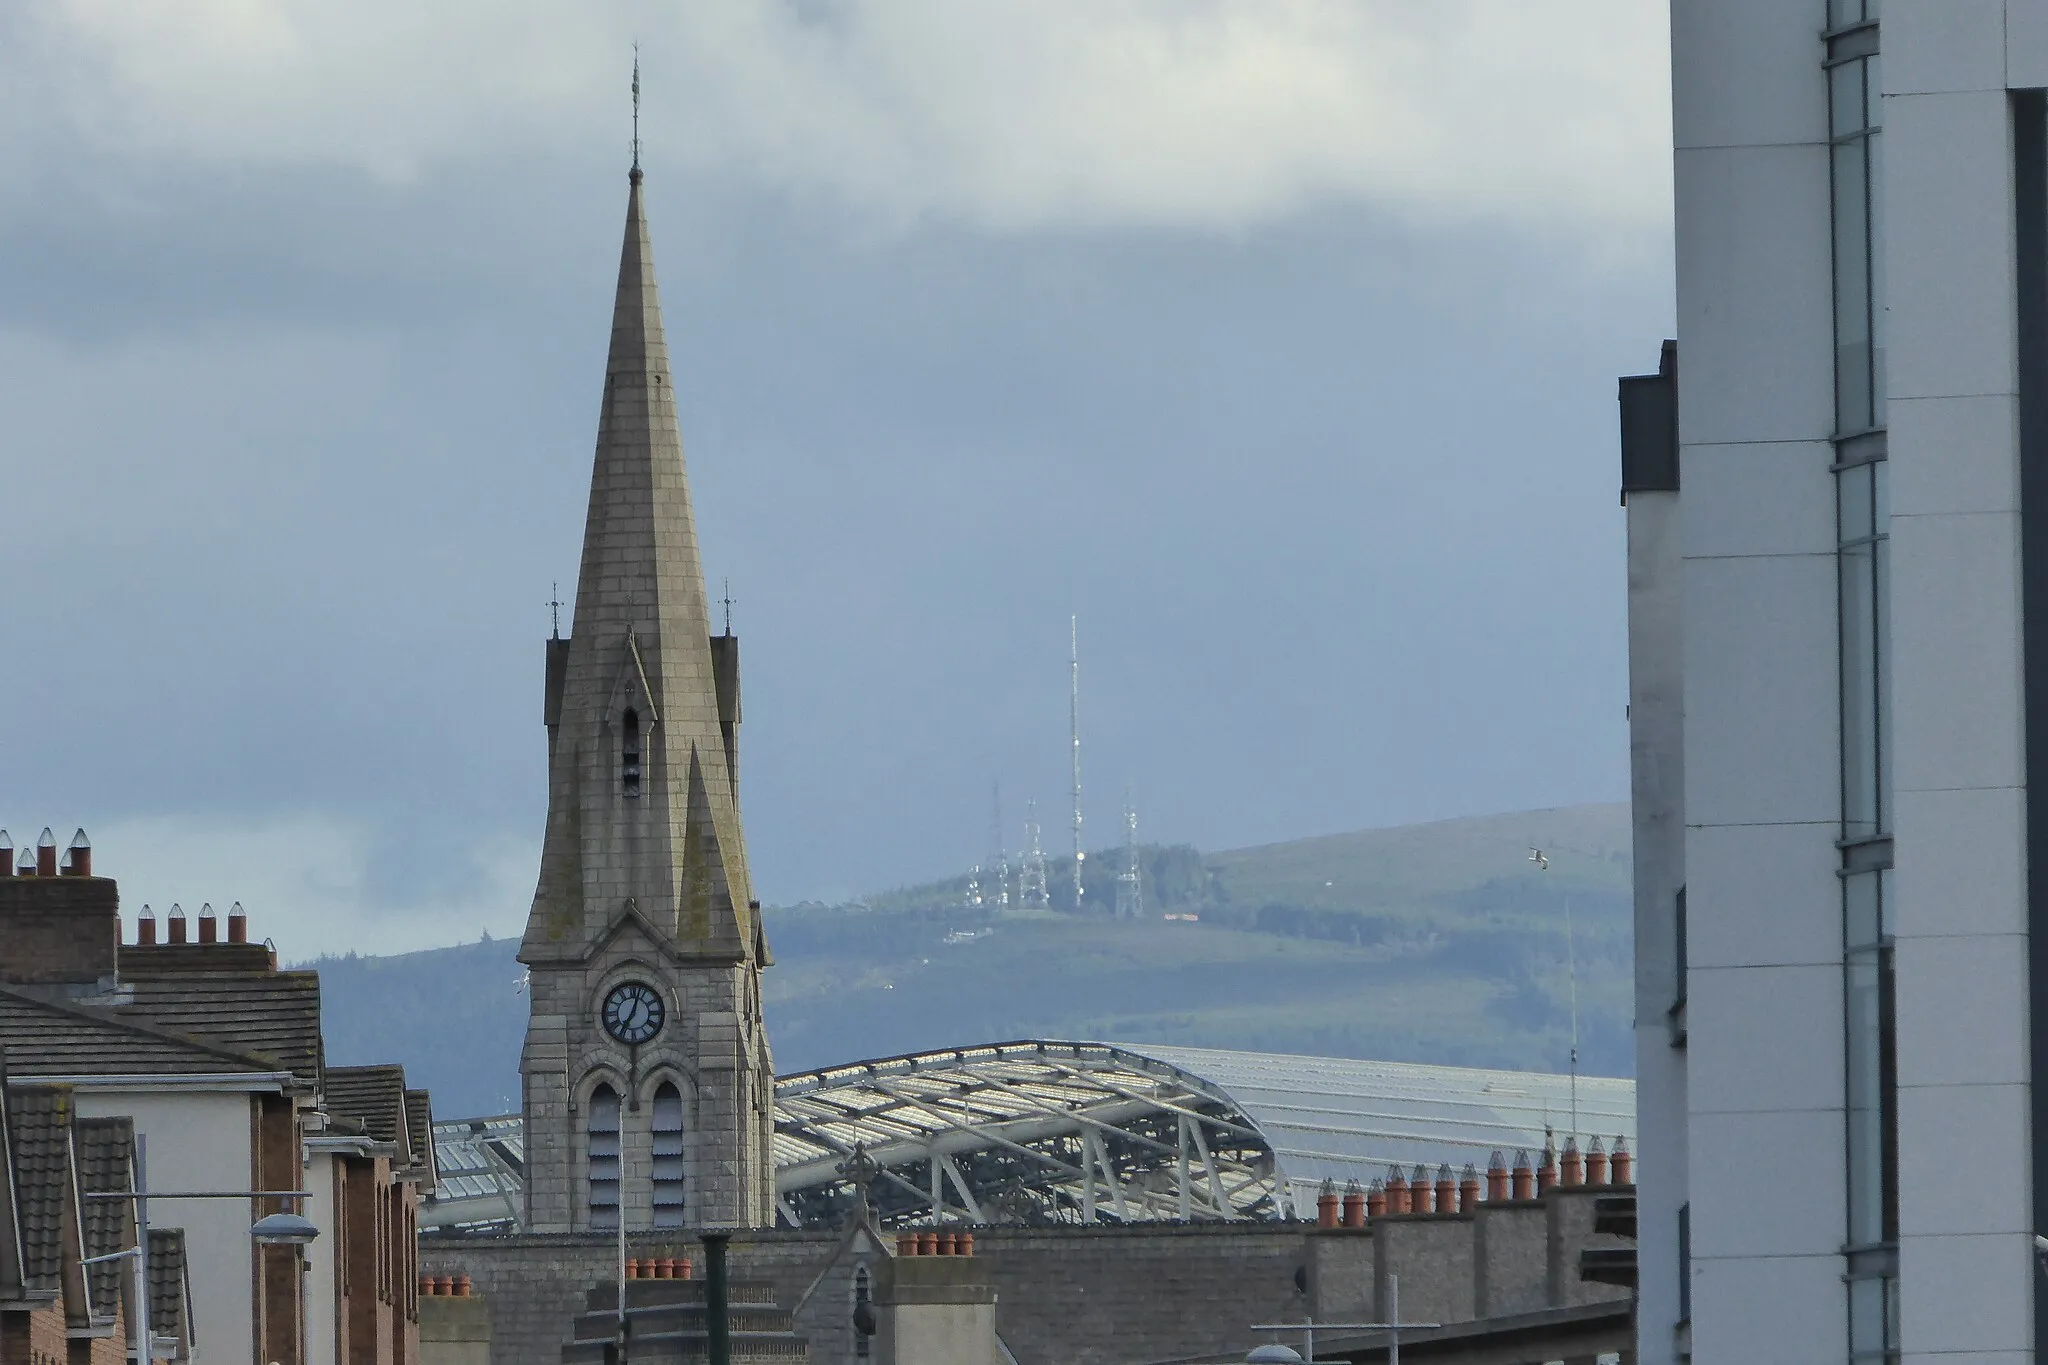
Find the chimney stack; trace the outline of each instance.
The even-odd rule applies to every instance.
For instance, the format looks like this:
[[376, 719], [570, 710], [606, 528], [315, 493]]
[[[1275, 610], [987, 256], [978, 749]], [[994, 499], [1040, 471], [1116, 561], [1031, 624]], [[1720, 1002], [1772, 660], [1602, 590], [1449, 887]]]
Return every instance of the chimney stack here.
[[245, 944], [247, 940], [247, 916], [240, 902], [235, 902], [231, 906], [227, 919], [227, 941], [231, 944]]
[[174, 902], [170, 912], [168, 924], [168, 945], [181, 945], [187, 943], [187, 921], [180, 904]]
[[144, 904], [138, 917], [136, 943], [141, 946], [154, 946], [157, 941], [157, 927], [154, 914], [149, 904]]
[[9, 834], [4, 829], [0, 829], [0, 878], [11, 878], [14, 874], [14, 847]]
[[56, 843], [51, 829], [46, 827], [39, 838], [35, 853], [36, 876], [47, 877], [56, 876], [58, 872]]
[[200, 944], [215, 944], [218, 940], [218, 920], [210, 903], [203, 903], [198, 920], [198, 940]]

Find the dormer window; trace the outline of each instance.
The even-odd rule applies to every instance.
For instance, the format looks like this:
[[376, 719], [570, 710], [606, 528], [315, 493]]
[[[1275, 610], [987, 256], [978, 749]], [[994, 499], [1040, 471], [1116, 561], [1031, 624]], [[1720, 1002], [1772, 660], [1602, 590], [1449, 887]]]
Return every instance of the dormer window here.
[[641, 776], [642, 746], [640, 720], [636, 709], [626, 709], [622, 722], [622, 794], [628, 798], [637, 798], [641, 792]]

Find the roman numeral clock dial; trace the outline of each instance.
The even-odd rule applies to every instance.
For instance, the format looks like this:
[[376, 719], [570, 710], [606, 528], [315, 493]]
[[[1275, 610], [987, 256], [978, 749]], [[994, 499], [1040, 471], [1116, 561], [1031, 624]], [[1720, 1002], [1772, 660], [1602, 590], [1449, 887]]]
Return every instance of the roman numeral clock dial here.
[[649, 985], [639, 982], [626, 982], [616, 987], [606, 996], [601, 1019], [608, 1034], [621, 1043], [634, 1048], [647, 1043], [659, 1033], [665, 1021], [665, 1006], [659, 994]]

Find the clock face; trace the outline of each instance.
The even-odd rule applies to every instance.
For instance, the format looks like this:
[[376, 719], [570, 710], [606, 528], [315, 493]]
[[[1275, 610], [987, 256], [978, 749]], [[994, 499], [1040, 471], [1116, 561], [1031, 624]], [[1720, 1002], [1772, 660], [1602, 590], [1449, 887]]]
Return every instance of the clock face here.
[[603, 1006], [602, 1019], [606, 1031], [619, 1042], [633, 1047], [648, 1042], [660, 1032], [665, 1018], [665, 1007], [660, 995], [651, 987], [641, 982], [628, 982], [615, 987], [607, 996]]

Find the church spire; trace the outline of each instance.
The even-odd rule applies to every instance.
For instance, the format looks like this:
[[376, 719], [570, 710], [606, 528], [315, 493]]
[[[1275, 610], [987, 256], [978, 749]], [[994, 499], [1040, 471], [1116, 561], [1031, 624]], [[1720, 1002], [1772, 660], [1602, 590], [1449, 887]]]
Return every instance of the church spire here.
[[748, 908], [751, 895], [735, 790], [737, 703], [736, 646], [715, 641], [691, 504], [638, 166], [632, 170], [571, 638], [552, 647], [549, 674], [550, 808], [540, 880], [522, 951], [526, 960], [582, 955], [626, 916], [636, 916], [658, 931], [674, 953], [753, 956], [757, 939]]

